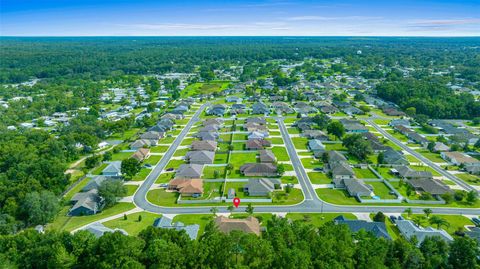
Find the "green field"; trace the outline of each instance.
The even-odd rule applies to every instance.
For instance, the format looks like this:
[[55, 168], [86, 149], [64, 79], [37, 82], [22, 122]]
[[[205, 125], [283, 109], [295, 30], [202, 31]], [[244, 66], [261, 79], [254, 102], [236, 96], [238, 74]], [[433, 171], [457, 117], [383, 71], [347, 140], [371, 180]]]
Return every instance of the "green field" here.
[[277, 161], [289, 161], [290, 159], [288, 155], [287, 151], [284, 147], [280, 147], [276, 146], [271, 148], [272, 151], [276, 157], [277, 159]]
[[212, 81], [210, 82], [199, 82], [188, 85], [182, 92], [182, 97], [188, 97], [196, 95], [207, 94], [216, 93], [214, 92], [219, 92], [226, 89], [229, 85], [230, 83], [227, 81]]
[[[117, 228], [125, 230], [129, 235], [135, 236], [139, 234], [143, 230], [149, 226], [152, 226], [155, 219], [161, 217], [161, 215], [148, 212], [140, 212], [136, 213], [128, 214], [126, 220], [122, 217], [102, 223], [107, 227], [112, 228], [112, 229]], [[139, 221], [139, 216], [141, 216], [141, 221]]]
[[332, 181], [325, 173], [321, 172], [310, 172], [309, 171], [308, 176], [312, 184], [330, 184]]

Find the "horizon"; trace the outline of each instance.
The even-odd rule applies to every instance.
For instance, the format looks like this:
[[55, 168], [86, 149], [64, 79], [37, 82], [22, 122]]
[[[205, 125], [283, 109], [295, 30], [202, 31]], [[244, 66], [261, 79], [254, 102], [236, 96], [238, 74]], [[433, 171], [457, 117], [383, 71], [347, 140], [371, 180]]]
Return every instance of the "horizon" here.
[[103, 36], [120, 37], [124, 36], [181, 37], [221, 37], [225, 36], [252, 37], [259, 36], [300, 37], [480, 37], [480, 17], [475, 10], [480, 10], [480, 2], [476, 1], [429, 0], [419, 1], [408, 0], [401, 3], [386, 3], [378, 0], [357, 2], [353, 0], [345, 0], [335, 4], [325, 1], [288, 0], [238, 1], [222, 1], [216, 0], [171, 2], [147, 0], [132, 1], [122, 0], [105, 0], [101, 1], [87, 0], [62, 1], [54, 0], [5, 0], [0, 3], [0, 37], [98, 37]]

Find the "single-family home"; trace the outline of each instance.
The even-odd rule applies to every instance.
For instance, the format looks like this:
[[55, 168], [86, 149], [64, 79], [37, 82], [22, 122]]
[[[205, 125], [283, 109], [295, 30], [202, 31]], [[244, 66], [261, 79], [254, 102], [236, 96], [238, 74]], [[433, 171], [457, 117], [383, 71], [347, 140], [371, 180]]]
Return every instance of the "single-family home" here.
[[218, 132], [198, 132], [195, 136], [203, 141], [215, 141], [219, 136]]
[[185, 160], [189, 162], [191, 164], [212, 164], [214, 160], [215, 156], [215, 152], [213, 151], [188, 151], [185, 157]]
[[87, 192], [93, 189], [98, 189], [103, 182], [108, 178], [102, 175], [98, 175], [93, 177], [92, 177], [86, 185], [82, 188], [82, 192]]
[[258, 150], [266, 148], [264, 147], [269, 147], [271, 146], [271, 142], [267, 140], [263, 139], [248, 139], [246, 143], [246, 149], [249, 150]]
[[365, 133], [369, 131], [369, 129], [356, 120], [345, 119], [341, 119], [340, 122], [344, 127], [346, 132], [349, 133]]
[[277, 167], [276, 165], [269, 163], [249, 163], [242, 165], [240, 168], [240, 172], [245, 176], [256, 176], [273, 177], [278, 176]]
[[172, 219], [165, 216], [162, 216], [162, 217], [155, 219], [153, 225], [154, 227], [166, 229], [174, 229], [178, 231], [184, 231], [188, 235], [191, 240], [196, 240], [200, 227], [198, 224], [188, 225], [183, 224], [185, 223], [179, 222], [173, 222], [173, 220]]
[[414, 170], [407, 166], [403, 165], [401, 166], [395, 166], [394, 168], [390, 169], [390, 173], [394, 175], [398, 176], [403, 179], [419, 179], [432, 178], [432, 173], [428, 171], [418, 171]]
[[248, 180], [248, 182], [244, 187], [244, 192], [249, 194], [247, 195], [252, 196], [267, 196], [273, 191], [278, 188], [281, 188], [281, 181], [278, 179], [256, 178], [252, 178]]
[[269, 136], [268, 132], [264, 132], [254, 131], [248, 134], [248, 138], [249, 140], [252, 139], [264, 139], [268, 137]]
[[397, 165], [408, 165], [409, 163], [407, 159], [405, 157], [402, 152], [397, 151], [390, 147], [388, 147], [383, 153], [383, 162], [384, 164]]
[[102, 175], [106, 176], [107, 177], [119, 177], [122, 175], [121, 170], [121, 161], [111, 161], [102, 171]]
[[[371, 185], [366, 184], [363, 180], [354, 178], [344, 178], [346, 179], [342, 179], [345, 190], [346, 189], [350, 196], [357, 197], [369, 197], [373, 195], [373, 189]], [[337, 184], [335, 185], [338, 189], [337, 185], [341, 185], [342, 184]]]
[[456, 151], [454, 152], [443, 152], [440, 154], [443, 159], [453, 164], [458, 166], [462, 165], [465, 166], [469, 165], [474, 166], [480, 166], [480, 161], [463, 153]]
[[143, 139], [139, 139], [130, 144], [130, 149], [134, 150], [138, 150], [138, 149], [152, 146], [152, 141], [150, 140]]
[[207, 110], [207, 114], [210, 115], [222, 116], [224, 115], [227, 108], [225, 105], [219, 104], [215, 104]]
[[441, 142], [435, 142], [434, 149], [433, 147], [433, 152], [442, 152], [449, 151], [450, 149], [450, 147]]
[[87, 192], [80, 192], [76, 194], [72, 197], [71, 201], [74, 205], [69, 209], [69, 215], [74, 216], [78, 216], [91, 215], [95, 214], [101, 210], [103, 206], [103, 198], [98, 195], [98, 189], [92, 189]]
[[448, 242], [453, 241], [453, 238], [446, 231], [441, 229], [437, 229], [430, 227], [424, 228], [416, 225], [410, 220], [397, 220], [395, 223], [400, 232], [405, 238], [409, 240], [416, 236], [417, 241], [419, 246], [427, 237], [439, 237]]
[[321, 141], [317, 139], [313, 139], [308, 141], [308, 147], [311, 151], [315, 152], [319, 151], [323, 153], [325, 150], [326, 149], [322, 142], [323, 141]]
[[202, 125], [205, 126], [211, 125], [214, 124], [212, 125], [222, 126], [223, 122], [223, 119], [219, 118], [209, 118], [211, 119], [207, 119], [202, 122]]
[[191, 146], [191, 150], [196, 151], [216, 151], [217, 147], [217, 143], [216, 141], [208, 140], [204, 140], [200, 141], [196, 140], [192, 142]]
[[125, 230], [117, 228], [113, 229], [107, 227], [102, 224], [103, 223], [97, 222], [95, 222], [81, 229], [87, 231], [91, 233], [97, 238], [101, 237], [102, 236], [106, 233], [110, 233], [119, 232], [123, 234], [124, 235], [128, 236], [128, 234]]
[[262, 125], [266, 125], [266, 119], [263, 117], [249, 117], [251, 118], [247, 118], [245, 121], [246, 124], [250, 123], [254, 123]]
[[144, 160], [149, 158], [150, 156], [150, 149], [146, 148], [141, 148], [136, 151], [136, 152], [132, 154], [131, 158], [135, 159], [140, 162], [144, 161]]
[[439, 180], [432, 178], [415, 178], [407, 181], [407, 184], [411, 185], [414, 189], [415, 191], [420, 192], [426, 192], [431, 194], [435, 196], [440, 195], [451, 192], [451, 190], [446, 184]]
[[147, 131], [149, 132], [143, 133], [140, 137], [140, 139], [146, 140], [150, 140], [152, 142], [149, 144], [153, 145], [157, 145], [159, 139], [163, 138], [165, 133], [163, 132]]
[[276, 158], [274, 154], [271, 150], [267, 150], [263, 149], [265, 150], [260, 150], [259, 153], [260, 162], [263, 163], [274, 163], [276, 162]]
[[334, 223], [338, 225], [345, 225], [349, 228], [352, 233], [356, 233], [363, 230], [372, 234], [378, 238], [383, 238], [388, 240], [392, 240], [391, 236], [388, 233], [386, 226], [384, 222], [368, 222], [364, 220], [352, 220], [346, 219], [342, 214], [334, 219]]
[[241, 231], [245, 233], [252, 233], [260, 236], [260, 224], [258, 220], [254, 217], [250, 216], [245, 219], [233, 219], [222, 216], [218, 216], [214, 221], [216, 226], [218, 230], [224, 233], [229, 233], [232, 231]]
[[170, 190], [174, 190], [178, 192], [183, 196], [189, 196], [200, 197], [203, 193], [203, 180], [198, 178], [194, 178], [190, 179], [186, 178], [176, 178], [169, 181], [168, 188]]
[[252, 104], [252, 114], [269, 114], [270, 111], [267, 105], [263, 103], [259, 102]]
[[190, 179], [201, 178], [204, 166], [203, 164], [182, 164], [176, 171], [175, 178]]

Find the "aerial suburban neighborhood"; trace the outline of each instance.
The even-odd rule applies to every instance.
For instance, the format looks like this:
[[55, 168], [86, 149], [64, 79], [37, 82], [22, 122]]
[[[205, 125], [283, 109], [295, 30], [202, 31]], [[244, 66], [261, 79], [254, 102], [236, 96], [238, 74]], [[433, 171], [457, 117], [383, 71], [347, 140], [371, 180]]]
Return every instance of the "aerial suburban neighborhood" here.
[[[4, 37], [0, 38], [0, 188], [0, 268], [331, 268], [476, 268], [480, 265], [480, 40], [476, 38], [364, 37], [136, 37]], [[199, 31], [211, 31], [210, 27], [200, 25], [164, 24], [148, 26], [158, 30], [192, 28]], [[307, 21], [336, 21], [325, 17], [304, 16], [286, 19], [289, 23]]]

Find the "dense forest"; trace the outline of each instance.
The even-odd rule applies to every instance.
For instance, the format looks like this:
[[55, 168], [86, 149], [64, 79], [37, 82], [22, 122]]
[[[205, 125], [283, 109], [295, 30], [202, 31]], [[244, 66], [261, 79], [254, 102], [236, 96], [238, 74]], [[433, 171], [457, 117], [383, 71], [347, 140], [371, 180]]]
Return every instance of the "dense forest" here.
[[426, 238], [417, 249], [415, 242], [410, 242], [400, 238], [394, 241], [377, 238], [363, 231], [352, 235], [346, 226], [335, 225], [331, 222], [318, 228], [300, 221], [290, 222], [288, 220], [275, 217], [267, 223], [267, 229], [261, 237], [240, 232], [233, 232], [229, 235], [218, 232], [211, 221], [198, 241], [191, 241], [184, 231], [149, 227], [140, 233], [139, 237], [125, 236], [119, 232], [107, 234], [97, 239], [90, 232], [82, 231], [73, 234], [53, 231], [43, 234], [30, 230], [14, 235], [0, 237], [0, 263], [3, 268], [289, 268], [444, 268], [467, 269], [478, 268], [479, 249], [476, 240], [466, 237], [458, 237], [450, 245], [436, 237]]

